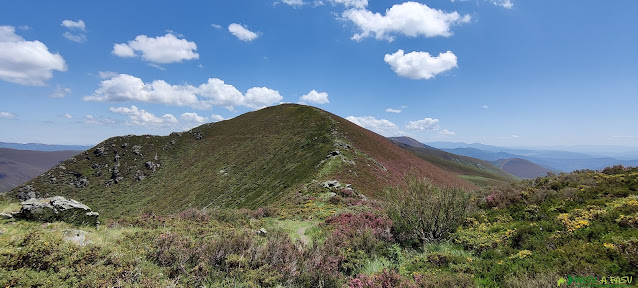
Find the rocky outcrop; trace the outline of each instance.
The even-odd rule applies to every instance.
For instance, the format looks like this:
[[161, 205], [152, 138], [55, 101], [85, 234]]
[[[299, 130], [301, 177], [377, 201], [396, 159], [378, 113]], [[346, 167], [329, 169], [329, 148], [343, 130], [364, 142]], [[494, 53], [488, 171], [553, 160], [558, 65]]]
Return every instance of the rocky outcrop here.
[[19, 200], [24, 201], [34, 198], [36, 198], [40, 197], [40, 194], [36, 191], [34, 189], [32, 185], [25, 185], [19, 189], [17, 196]]
[[46, 222], [63, 221], [69, 223], [80, 225], [98, 225], [99, 223], [98, 219], [99, 215], [97, 212], [92, 212], [89, 207], [73, 199], [67, 199], [61, 196], [56, 196], [56, 197], [41, 199], [30, 199], [21, 203], [22, 207], [20, 211], [11, 215], [17, 219], [33, 220]]

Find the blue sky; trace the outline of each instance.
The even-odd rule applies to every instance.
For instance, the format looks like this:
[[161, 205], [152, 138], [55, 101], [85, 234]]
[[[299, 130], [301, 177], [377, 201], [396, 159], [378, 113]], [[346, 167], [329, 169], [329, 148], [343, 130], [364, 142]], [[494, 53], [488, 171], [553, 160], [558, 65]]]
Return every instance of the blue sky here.
[[362, 0], [200, 1], [1, 1], [0, 5], [0, 141], [60, 144], [96, 144], [109, 137], [128, 134], [168, 134], [283, 102], [312, 104], [386, 136], [409, 135], [423, 142], [439, 141], [472, 142], [504, 146], [613, 145], [638, 147], [638, 29], [638, 1], [595, 1], [447, 0], [411, 2]]

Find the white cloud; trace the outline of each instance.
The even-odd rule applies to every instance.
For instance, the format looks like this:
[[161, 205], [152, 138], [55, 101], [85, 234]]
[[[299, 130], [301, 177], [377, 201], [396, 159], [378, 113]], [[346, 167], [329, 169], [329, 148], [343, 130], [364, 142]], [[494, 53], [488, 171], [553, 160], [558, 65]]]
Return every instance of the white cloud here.
[[444, 129], [439, 132], [439, 133], [444, 136], [455, 136], [455, 133], [446, 129]]
[[487, 109], [490, 107], [487, 105], [482, 105], [482, 108]]
[[11, 119], [16, 117], [15, 115], [9, 112], [0, 112], [0, 118], [5, 119]]
[[170, 126], [179, 122], [172, 114], [166, 114], [161, 117], [158, 117], [142, 109], [139, 109], [134, 105], [129, 108], [127, 107], [116, 107], [118, 108], [110, 107], [109, 109], [111, 112], [127, 116], [130, 121], [128, 123], [141, 126]]
[[67, 31], [68, 32], [63, 33], [63, 36], [67, 39], [76, 42], [80, 43], [88, 41], [86, 35], [81, 33], [79, 34], [74, 34]]
[[61, 71], [66, 71], [67, 69], [64, 59], [60, 54], [53, 54], [49, 52], [47, 46], [38, 41], [27, 41], [15, 33], [15, 28], [12, 26], [0, 26], [0, 66], [0, 79], [6, 81], [23, 85], [42, 86], [46, 84], [43, 82], [52, 78], [54, 70]]
[[154, 63], [149, 63], [148, 66], [153, 67], [160, 70], [165, 71], [166, 69], [159, 65]]
[[439, 120], [438, 119], [428, 118], [423, 118], [425, 119], [414, 121], [409, 121], [407, 125], [406, 124], [406, 129], [411, 130], [419, 130], [423, 131], [428, 130], [436, 130], [440, 129], [438, 124]]
[[413, 79], [431, 79], [436, 75], [451, 69], [457, 67], [457, 57], [450, 51], [443, 53], [441, 53], [436, 57], [431, 56], [428, 52], [411, 52], [405, 55], [403, 50], [400, 49], [393, 54], [385, 54], [384, 61], [389, 64], [394, 72], [401, 76]]
[[350, 116], [345, 118], [346, 119], [362, 127], [370, 130], [384, 136], [399, 136], [404, 134], [398, 127], [397, 125], [390, 121], [385, 119], [377, 119], [371, 116], [364, 116], [360, 117]]
[[178, 38], [169, 32], [167, 35], [151, 38], [145, 35], [138, 35], [135, 39], [126, 43], [115, 44], [112, 53], [120, 57], [137, 57], [136, 51], [141, 53], [142, 59], [151, 62], [161, 64], [180, 62], [184, 60], [199, 59], [199, 54], [195, 52], [198, 48], [194, 42]]
[[202, 97], [206, 98], [206, 102], [214, 105], [226, 107], [232, 110], [232, 107], [242, 105], [244, 101], [244, 97], [241, 92], [231, 85], [225, 83], [223, 80], [215, 78], [209, 78], [207, 83], [205, 83], [199, 86], [199, 92]]
[[368, 1], [366, 0], [330, 0], [328, 1], [334, 4], [342, 4], [347, 7], [363, 8], [367, 7], [368, 3]]
[[402, 112], [402, 110], [400, 109], [387, 108], [385, 111], [391, 113], [397, 113], [397, 114]]
[[279, 91], [264, 87], [253, 87], [248, 90], [245, 96], [244, 105], [253, 108], [257, 109], [262, 108], [275, 103], [279, 103], [284, 98], [277, 92]]
[[61, 24], [61, 26], [65, 27], [70, 30], [79, 30], [82, 32], [76, 33], [72, 33], [68, 31], [67, 31], [62, 35], [69, 40], [80, 43], [85, 42], [87, 39], [85, 33], [81, 33], [86, 31], [86, 26], [84, 21], [82, 20], [75, 21], [69, 20], [63, 20]]
[[103, 79], [116, 77], [117, 76], [120, 74], [115, 72], [109, 71], [99, 71], [98, 73], [99, 77]]
[[62, 98], [66, 96], [67, 94], [71, 93], [71, 89], [69, 88], [63, 87], [59, 85], [56, 85], [56, 88], [53, 93], [49, 95], [49, 97], [54, 98]]
[[212, 27], [216, 29], [220, 29], [223, 27], [221, 25], [215, 24], [211, 24]]
[[122, 43], [123, 44], [115, 44], [112, 53], [120, 57], [126, 58], [127, 57], [136, 57], [135, 51], [130, 47], [126, 44]]
[[259, 37], [259, 35], [249, 30], [243, 26], [239, 24], [235, 23], [231, 23], [228, 27], [229, 32], [235, 36], [240, 40], [242, 41], [249, 42], [254, 40]]
[[[134, 101], [167, 104], [165, 105], [200, 107], [205, 104], [201, 103], [196, 96], [197, 88], [190, 85], [171, 85], [162, 80], [157, 80], [150, 83], [145, 83], [139, 78], [125, 74], [118, 74], [120, 75], [102, 81], [99, 88], [90, 96], [83, 97], [87, 101], [100, 101], [117, 102]], [[211, 106], [209, 105], [202, 108], [207, 108]]]
[[112, 125], [116, 123], [117, 122], [109, 118], [95, 118], [94, 116], [90, 115], [86, 115], [84, 121], [82, 121], [82, 123], [92, 125]]
[[300, 97], [299, 100], [300, 103], [327, 104], [328, 102], [329, 104], [328, 93], [324, 92], [317, 92], [316, 90], [312, 90], [307, 94]]
[[86, 26], [84, 21], [82, 20], [75, 21], [69, 20], [63, 20], [61, 24], [61, 26], [65, 27], [69, 29], [78, 29], [84, 31], [86, 30]]
[[215, 114], [213, 114], [212, 113], [211, 118], [213, 121], [214, 122], [222, 121], [226, 119], [223, 116]]
[[513, 8], [513, 2], [512, 4], [511, 0], [491, 0], [491, 3], [495, 5], [503, 7], [507, 9], [509, 9]]
[[125, 74], [120, 74], [109, 79], [101, 81], [100, 87], [91, 95], [82, 98], [86, 101], [119, 102], [133, 101], [151, 103], [159, 103], [174, 106], [188, 106], [198, 109], [207, 109], [213, 106], [221, 106], [233, 110], [235, 106], [244, 106], [252, 108], [259, 108], [280, 102], [283, 98], [278, 91], [263, 87], [249, 88], [245, 96], [233, 86], [218, 78], [209, 78], [207, 82], [197, 87], [188, 84], [180, 85], [172, 85], [162, 80], [156, 80], [150, 83], [144, 83], [141, 78]]
[[411, 37], [423, 36], [428, 37], [442, 36], [447, 37], [452, 35], [450, 28], [454, 24], [466, 23], [470, 21], [470, 15], [465, 15], [461, 16], [458, 12], [447, 13], [441, 10], [431, 8], [426, 5], [415, 2], [405, 2], [405, 3], [393, 5], [390, 9], [386, 10], [386, 14], [374, 13], [365, 9], [350, 9], [342, 13], [342, 17], [353, 22], [362, 32], [355, 34], [351, 38], [358, 41], [364, 38], [372, 36], [379, 40], [383, 40], [394, 41], [394, 34], [400, 34]]
[[280, 3], [286, 4], [291, 6], [295, 8], [298, 8], [307, 3], [305, 3], [301, 0], [280, 0], [282, 1], [275, 2], [275, 4]]
[[71, 115], [67, 113], [63, 115], [65, 116], [64, 117], [68, 119], [72, 119], [73, 118], [72, 115]]
[[188, 122], [193, 122], [201, 124], [209, 121], [210, 120], [206, 117], [200, 116], [196, 113], [183, 113], [181, 116], [182, 119]]

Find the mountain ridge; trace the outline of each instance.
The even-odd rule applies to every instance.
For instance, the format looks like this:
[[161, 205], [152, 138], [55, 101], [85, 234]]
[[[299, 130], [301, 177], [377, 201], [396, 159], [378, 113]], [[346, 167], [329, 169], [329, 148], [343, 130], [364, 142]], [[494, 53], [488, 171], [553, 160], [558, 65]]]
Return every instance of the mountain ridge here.
[[[112, 217], [146, 211], [160, 213], [171, 213], [191, 207], [200, 208], [212, 206], [242, 208], [252, 208], [295, 201], [297, 194], [322, 181], [334, 180], [351, 185], [357, 192], [372, 198], [385, 187], [399, 184], [407, 173], [416, 173], [441, 186], [475, 187], [473, 185], [401, 149], [384, 137], [360, 127], [345, 119], [314, 107], [292, 104], [282, 104], [243, 114], [233, 119], [201, 125], [189, 131], [162, 136], [145, 135], [113, 137], [54, 168], [26, 184], [42, 196], [59, 194], [85, 203], [107, 217]], [[20, 189], [13, 189], [10, 195], [18, 196]]]

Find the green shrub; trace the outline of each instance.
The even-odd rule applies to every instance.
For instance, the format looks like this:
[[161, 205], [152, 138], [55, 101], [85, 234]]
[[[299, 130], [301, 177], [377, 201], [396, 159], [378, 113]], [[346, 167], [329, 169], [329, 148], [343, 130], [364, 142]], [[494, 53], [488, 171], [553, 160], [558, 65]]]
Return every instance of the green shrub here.
[[447, 240], [449, 236], [465, 219], [469, 202], [469, 196], [467, 192], [456, 188], [443, 188], [435, 186], [426, 180], [409, 176], [406, 180], [406, 185], [402, 187], [390, 188], [385, 191], [387, 212], [393, 223], [393, 233], [398, 241], [406, 246], [419, 247], [428, 242], [435, 242]]

